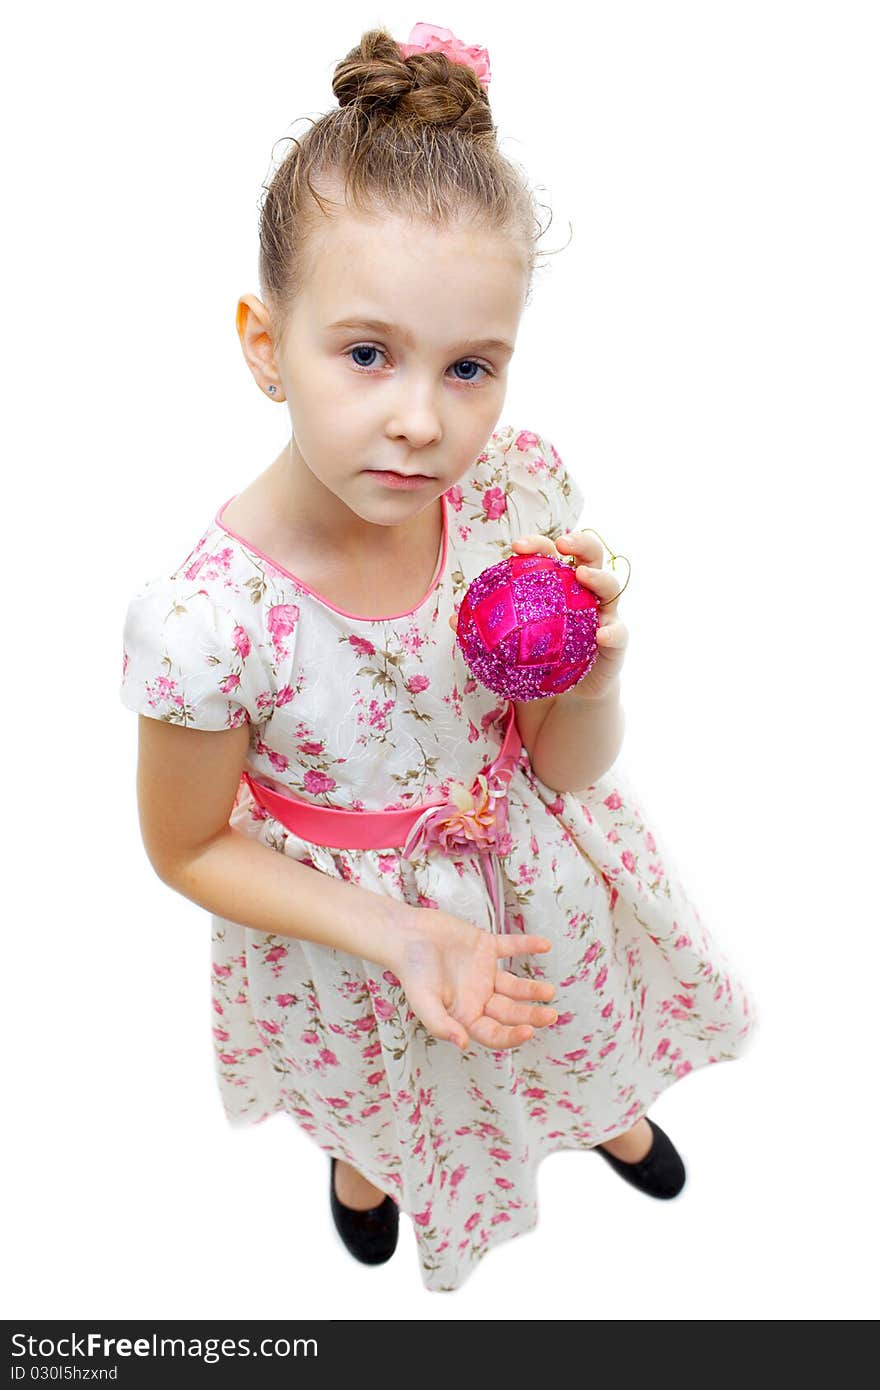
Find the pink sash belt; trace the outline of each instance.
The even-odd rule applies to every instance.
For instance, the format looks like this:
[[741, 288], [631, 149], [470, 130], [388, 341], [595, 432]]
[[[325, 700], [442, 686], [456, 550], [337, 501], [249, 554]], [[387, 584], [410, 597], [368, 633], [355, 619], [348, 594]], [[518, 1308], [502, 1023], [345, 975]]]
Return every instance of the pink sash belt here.
[[511, 930], [504, 906], [503, 881], [497, 855], [508, 855], [513, 845], [507, 826], [507, 788], [523, 751], [515, 719], [515, 708], [511, 701], [505, 737], [497, 757], [480, 772], [469, 789], [462, 782], [450, 781], [448, 800], [440, 794], [405, 810], [349, 811], [308, 803], [288, 791], [282, 792], [258, 782], [246, 770], [241, 774], [258, 805], [298, 837], [315, 844], [346, 849], [378, 849], [400, 847], [408, 858], [421, 849], [436, 848], [449, 856], [476, 853], [491, 898], [495, 932]]

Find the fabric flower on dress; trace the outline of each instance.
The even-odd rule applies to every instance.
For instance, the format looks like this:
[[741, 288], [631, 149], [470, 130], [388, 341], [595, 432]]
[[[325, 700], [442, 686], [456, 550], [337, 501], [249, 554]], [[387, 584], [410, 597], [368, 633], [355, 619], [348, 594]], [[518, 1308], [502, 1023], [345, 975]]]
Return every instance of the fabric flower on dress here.
[[507, 831], [507, 809], [506, 796], [510, 773], [492, 776], [491, 784], [481, 772], [470, 790], [462, 782], [452, 781], [449, 785], [449, 800], [442, 805], [430, 808], [415, 823], [404, 847], [404, 853], [409, 854], [420, 844], [437, 846], [446, 854], [462, 853], [472, 845], [483, 851], [496, 849], [502, 854], [510, 852], [510, 837]]
[[495, 759], [484, 773], [479, 774], [469, 790], [462, 782], [449, 782], [449, 799], [440, 805], [429, 807], [413, 824], [402, 851], [408, 857], [421, 847], [427, 850], [434, 848], [447, 855], [475, 852], [488, 890], [492, 909], [493, 929], [496, 933], [508, 933], [511, 928], [505, 909], [503, 879], [497, 855], [507, 855], [513, 851], [513, 840], [507, 828], [507, 791], [518, 757], [510, 753]]

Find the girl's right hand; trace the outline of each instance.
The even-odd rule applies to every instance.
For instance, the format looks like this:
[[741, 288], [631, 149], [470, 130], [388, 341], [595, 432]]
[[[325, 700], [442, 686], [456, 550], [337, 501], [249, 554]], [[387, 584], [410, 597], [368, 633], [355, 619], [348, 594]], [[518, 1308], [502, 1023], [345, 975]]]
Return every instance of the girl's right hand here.
[[440, 1040], [453, 1042], [465, 1051], [470, 1039], [492, 1050], [517, 1047], [533, 1035], [536, 1028], [556, 1022], [557, 1012], [545, 1005], [556, 993], [550, 981], [522, 978], [501, 967], [500, 958], [547, 952], [553, 945], [547, 938], [534, 935], [496, 934], [450, 914], [433, 909], [411, 908], [401, 919], [388, 960], [400, 981], [411, 1008], [428, 1030]]

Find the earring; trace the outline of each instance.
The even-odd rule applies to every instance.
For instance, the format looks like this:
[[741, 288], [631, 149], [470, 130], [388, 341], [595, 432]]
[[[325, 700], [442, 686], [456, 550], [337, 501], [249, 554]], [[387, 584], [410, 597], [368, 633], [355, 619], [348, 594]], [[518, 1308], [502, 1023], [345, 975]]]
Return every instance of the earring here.
[[273, 394], [276, 390], [276, 386], [272, 383], [268, 388], [268, 390], [269, 394]]

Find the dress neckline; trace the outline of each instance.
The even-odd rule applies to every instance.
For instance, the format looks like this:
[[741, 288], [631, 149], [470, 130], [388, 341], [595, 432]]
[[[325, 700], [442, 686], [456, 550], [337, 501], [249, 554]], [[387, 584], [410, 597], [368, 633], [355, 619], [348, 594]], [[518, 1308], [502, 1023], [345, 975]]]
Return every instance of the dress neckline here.
[[345, 617], [360, 622], [376, 623], [392, 621], [415, 614], [425, 606], [436, 588], [445, 569], [448, 546], [448, 505], [446, 493], [441, 494], [442, 532], [437, 563], [428, 591], [414, 607], [402, 613], [377, 617], [354, 614], [340, 608], [262, 550], [224, 524], [222, 514], [228, 506], [240, 494], [236, 493], [229, 497], [217, 510], [214, 519], [216, 525], [252, 553], [259, 556], [277, 571], [291, 579], [324, 606]]

